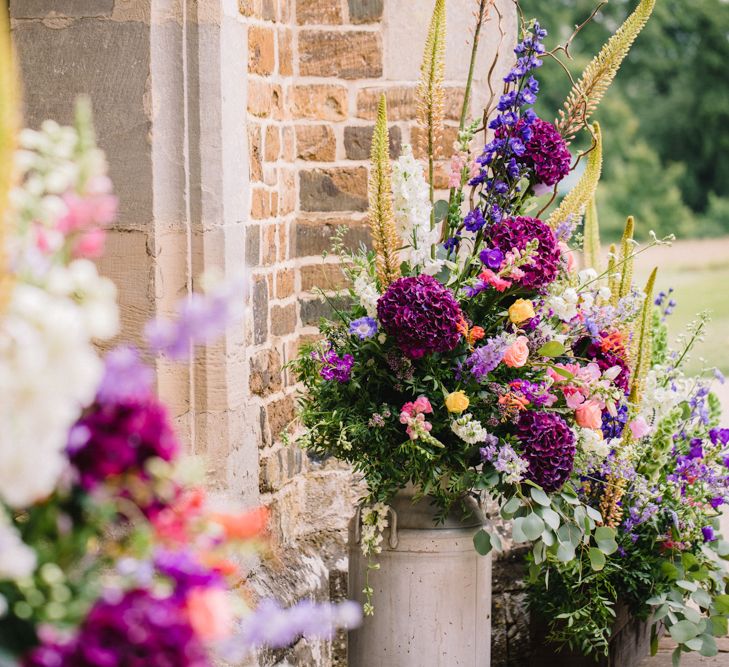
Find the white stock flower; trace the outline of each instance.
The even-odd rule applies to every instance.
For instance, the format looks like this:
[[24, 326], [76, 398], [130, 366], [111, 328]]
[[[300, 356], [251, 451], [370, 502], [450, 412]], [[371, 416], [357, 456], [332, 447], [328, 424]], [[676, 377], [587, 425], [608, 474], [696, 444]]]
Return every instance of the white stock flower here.
[[29, 577], [35, 569], [37, 560], [35, 552], [27, 545], [23, 541], [15, 528], [4, 513], [0, 513], [0, 580], [15, 580]]
[[550, 297], [547, 302], [549, 306], [560, 320], [567, 322], [571, 321], [577, 314], [578, 310], [579, 295], [575, 289], [570, 287], [564, 290], [564, 292], [560, 295]]
[[594, 454], [600, 458], [605, 458], [610, 452], [610, 447], [599, 431], [592, 429], [580, 428], [578, 434], [578, 441], [583, 451], [588, 454]]
[[465, 442], [469, 444], [476, 444], [485, 442], [488, 432], [479, 421], [474, 419], [472, 414], [466, 413], [459, 418], [451, 422], [451, 430], [460, 438]]
[[365, 308], [369, 317], [377, 317], [377, 302], [380, 297], [375, 285], [363, 270], [356, 278], [353, 284], [353, 289], [358, 299], [361, 306]]
[[392, 179], [396, 229], [407, 250], [403, 254], [403, 258], [408, 260], [413, 266], [421, 266], [424, 272], [433, 275], [439, 271], [443, 261], [431, 259], [431, 248], [438, 243], [440, 231], [437, 226], [431, 230], [430, 223], [432, 208], [428, 183], [425, 178], [422, 165], [414, 158], [411, 146], [405, 144], [401, 157], [394, 163]]

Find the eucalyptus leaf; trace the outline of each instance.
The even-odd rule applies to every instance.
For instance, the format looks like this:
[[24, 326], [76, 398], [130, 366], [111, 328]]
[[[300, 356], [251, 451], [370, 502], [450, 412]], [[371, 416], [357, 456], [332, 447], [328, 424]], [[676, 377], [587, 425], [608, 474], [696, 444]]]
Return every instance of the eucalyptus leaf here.
[[575, 547], [568, 543], [560, 543], [556, 554], [556, 558], [561, 562], [566, 563], [574, 560], [575, 556]]
[[704, 590], [699, 588], [691, 596], [694, 602], [704, 609], [708, 609], [711, 605], [712, 600], [710, 595]]
[[551, 529], [555, 531], [559, 529], [561, 521], [559, 515], [555, 511], [550, 508], [540, 508], [540, 514], [545, 522]]
[[549, 529], [545, 529], [542, 534], [541, 537], [542, 542], [548, 547], [553, 546], [556, 542], [556, 538], [553, 532]]
[[530, 494], [533, 500], [540, 505], [544, 507], [551, 507], [551, 502], [549, 498], [545, 492], [541, 489], [533, 486], [530, 490]]
[[514, 515], [519, 508], [521, 504], [520, 500], [516, 495], [507, 501], [500, 511], [502, 518], [507, 519]]
[[698, 587], [696, 583], [686, 580], [678, 580], [674, 583], [679, 587], [690, 592], [696, 591]]
[[615, 539], [615, 530], [606, 526], [602, 526], [595, 529], [594, 538], [598, 547], [604, 554], [609, 555], [617, 551], [618, 545]]
[[443, 221], [448, 214], [449, 210], [449, 202], [441, 199], [435, 202], [434, 209], [435, 221], [439, 222]]
[[718, 649], [717, 644], [713, 636], [709, 634], [705, 634], [701, 636], [702, 644], [699, 650], [701, 655], [705, 657], [712, 657], [718, 655]]
[[674, 640], [679, 643], [684, 644], [694, 638], [699, 634], [699, 629], [697, 625], [687, 620], [681, 620], [669, 627], [669, 633]]
[[540, 516], [534, 512], [525, 517], [522, 527], [524, 535], [530, 540], [535, 540], [540, 537], [545, 528], [544, 522]]
[[700, 651], [703, 645], [703, 641], [701, 637], [696, 637], [689, 640], [684, 643], [686, 647], [693, 651]]
[[481, 529], [474, 535], [473, 540], [474, 546], [476, 550], [480, 555], [485, 556], [492, 550], [491, 536], [485, 530]]
[[589, 557], [591, 566], [594, 571], [601, 571], [604, 567], [606, 563], [606, 557], [603, 552], [599, 549], [594, 547], [589, 548]]
[[601, 523], [603, 519], [601, 514], [598, 510], [594, 508], [589, 506], [585, 506], [586, 514], [597, 523]]
[[529, 538], [525, 534], [523, 530], [523, 525], [525, 521], [524, 517], [515, 518], [512, 524], [512, 538], [515, 543], [523, 543], [529, 541]]

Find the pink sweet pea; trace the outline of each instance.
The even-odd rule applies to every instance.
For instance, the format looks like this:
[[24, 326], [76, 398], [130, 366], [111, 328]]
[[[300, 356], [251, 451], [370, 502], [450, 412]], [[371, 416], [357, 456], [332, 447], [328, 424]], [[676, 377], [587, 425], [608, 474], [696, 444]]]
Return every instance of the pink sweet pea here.
[[574, 254], [567, 244], [563, 242], [559, 242], [559, 247], [565, 260], [567, 265], [567, 269], [569, 273], [574, 273], [577, 269], [577, 263]]
[[481, 280], [495, 288], [497, 291], [502, 292], [511, 287], [512, 283], [506, 279], [502, 278], [486, 267], [478, 276]]
[[640, 416], [630, 422], [629, 427], [634, 438], [636, 439], [640, 439], [649, 434], [651, 429], [644, 417]]

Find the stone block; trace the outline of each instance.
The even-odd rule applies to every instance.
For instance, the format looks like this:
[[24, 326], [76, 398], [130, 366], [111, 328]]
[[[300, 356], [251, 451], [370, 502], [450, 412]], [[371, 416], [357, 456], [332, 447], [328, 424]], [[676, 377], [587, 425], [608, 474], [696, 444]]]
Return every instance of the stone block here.
[[282, 118], [283, 114], [283, 97], [281, 85], [262, 80], [250, 78], [248, 82], [248, 111], [253, 115], [262, 118], [268, 118], [272, 117], [278, 119]]
[[255, 225], [250, 225], [246, 228], [245, 245], [245, 262], [247, 267], [257, 267], [260, 263], [260, 258], [261, 234], [260, 225], [254, 224]]
[[249, 26], [248, 35], [249, 61], [248, 64], [249, 72], [266, 76], [273, 74], [275, 67], [275, 33], [273, 29], [255, 25]]
[[[370, 156], [373, 131], [373, 126], [353, 126], [344, 128], [344, 145], [346, 158], [352, 160], [368, 160]], [[391, 126], [389, 130], [390, 143], [389, 141], [390, 156], [393, 160], [399, 157], [401, 150], [401, 129], [397, 126]]]
[[381, 20], [383, 13], [383, 0], [348, 0], [349, 14], [350, 21], [353, 23], [369, 23]]
[[347, 228], [343, 241], [346, 249], [354, 250], [363, 244], [371, 248], [370, 232], [364, 221], [356, 221], [340, 218], [327, 218], [325, 219], [302, 219], [295, 221], [291, 236], [291, 257], [299, 257], [320, 256], [326, 251], [331, 250], [332, 237], [342, 225]]
[[347, 89], [342, 86], [326, 84], [314, 84], [310, 85], [297, 85], [292, 88], [289, 103], [291, 113], [296, 117], [332, 121], [344, 120], [348, 114]]
[[335, 160], [336, 152], [336, 140], [332, 128], [327, 125], [301, 125], [296, 127], [296, 150], [298, 158], [309, 161], [327, 162]]
[[[417, 114], [417, 86], [407, 86], [382, 87], [364, 88], [358, 92], [357, 101], [357, 117], [368, 120], [374, 120], [376, 117], [379, 100], [384, 91], [388, 107], [388, 118], [392, 121], [402, 120], [415, 121]], [[445, 92], [446, 103], [445, 108], [445, 117], [450, 120], [459, 120], [462, 106], [464, 91], [463, 87], [448, 87]]]
[[10, 14], [12, 18], [23, 19], [54, 17], [91, 18], [110, 17], [114, 8], [114, 0], [10, 0]]
[[[22, 21], [14, 26], [13, 34], [23, 78], [23, 93], [26, 125], [36, 129], [44, 119], [52, 118], [63, 124], [72, 124], [75, 98], [83, 94], [89, 96], [93, 106], [95, 126], [100, 147], [106, 152], [110, 166], [110, 176], [115, 184], [120, 206], [117, 227], [143, 227], [152, 221], [152, 164], [150, 139], [151, 125], [147, 101], [150, 72], [150, 27], [140, 22], [119, 22], [107, 20], [83, 20], [72, 22], [62, 28], [54, 29], [39, 21]], [[58, 5], [68, 8], [75, 4], [88, 9], [90, 2], [58, 2], [32, 3], [38, 8]], [[13, 3], [15, 8], [26, 7], [26, 0]], [[102, 1], [97, 4], [103, 7], [108, 3]]]
[[292, 31], [288, 29], [279, 30], [278, 38], [279, 73], [283, 76], [291, 76], [293, 73], [293, 42]]
[[268, 162], [272, 162], [278, 160], [281, 152], [281, 145], [280, 128], [275, 125], [271, 125], [266, 128], [265, 151], [265, 160]]
[[252, 393], [261, 396], [266, 396], [282, 389], [282, 375], [281, 358], [279, 353], [274, 347], [254, 354], [249, 361], [250, 365], [249, 387]]
[[253, 280], [252, 297], [253, 331], [253, 341], [254, 345], [259, 345], [264, 343], [268, 337], [268, 304], [269, 294], [267, 281], [264, 276], [258, 276]]
[[322, 289], [326, 291], [340, 290], [346, 287], [349, 283], [339, 264], [316, 264], [301, 267], [301, 291], [310, 291], [316, 288]]
[[285, 269], [277, 272], [275, 281], [276, 285], [276, 289], [275, 293], [277, 299], [285, 299], [294, 294], [295, 288], [295, 274], [293, 269]]
[[333, 319], [334, 312], [332, 306], [336, 307], [339, 310], [348, 310], [352, 304], [349, 295], [336, 295], [331, 297], [326, 301], [318, 297], [313, 299], [303, 299], [300, 301], [301, 313], [301, 318], [303, 326], [316, 326], [321, 318], [329, 319]]
[[320, 211], [324, 212], [339, 211], [366, 211], [368, 206], [367, 189], [367, 169], [363, 167], [344, 168], [339, 166], [327, 169], [318, 169], [307, 171], [302, 171], [300, 175], [300, 205], [302, 211]]
[[253, 188], [251, 202], [251, 217], [256, 220], [271, 218], [271, 200], [269, 191], [264, 188]]
[[278, 442], [286, 430], [290, 428], [296, 417], [296, 406], [293, 396], [287, 395], [280, 399], [273, 401], [265, 406], [266, 418], [270, 431], [271, 437], [273, 442]]
[[297, 323], [296, 303], [292, 303], [285, 306], [273, 306], [271, 312], [271, 334], [274, 336], [282, 336], [294, 333]]
[[263, 181], [262, 154], [262, 135], [260, 125], [251, 124], [248, 129], [250, 177], [252, 181]]
[[342, 14], [340, 0], [296, 0], [296, 20], [299, 25], [314, 24], [342, 24]]
[[335, 31], [306, 30], [299, 34], [299, 45], [300, 73], [305, 76], [335, 77], [345, 79], [375, 78], [382, 75], [382, 54], [380, 38], [376, 32], [349, 31], [345, 32]]

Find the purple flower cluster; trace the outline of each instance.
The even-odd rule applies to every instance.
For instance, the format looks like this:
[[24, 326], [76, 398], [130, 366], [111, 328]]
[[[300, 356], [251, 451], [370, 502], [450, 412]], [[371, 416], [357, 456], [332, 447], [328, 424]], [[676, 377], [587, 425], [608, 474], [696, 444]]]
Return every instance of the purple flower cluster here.
[[456, 347], [460, 339], [459, 325], [464, 319], [459, 305], [451, 292], [434, 278], [427, 275], [420, 275], [415, 277], [403, 277], [393, 282], [379, 300], [377, 306], [378, 318], [387, 334], [393, 336], [399, 348], [411, 359], [418, 359], [429, 353], [450, 351]]
[[563, 487], [572, 472], [576, 450], [574, 434], [562, 417], [554, 413], [527, 411], [521, 414], [517, 427], [518, 435], [523, 447], [522, 456], [528, 463], [527, 478], [540, 485], [546, 492], [557, 492]]
[[178, 667], [211, 667], [204, 647], [197, 638], [183, 610], [176, 601], [170, 598], [159, 598], [142, 589], [134, 589], [115, 599], [111, 597], [98, 601], [88, 614], [76, 638], [68, 644], [46, 645], [35, 649], [25, 661], [24, 667], [144, 667], [168, 665]]
[[513, 211], [513, 203], [519, 190], [519, 181], [528, 174], [530, 161], [527, 155], [528, 145], [533, 139], [532, 125], [537, 119], [535, 112], [529, 107], [535, 103], [540, 84], [529, 73], [542, 65], [541, 55], [545, 52], [542, 41], [548, 33], [535, 22], [533, 29], [515, 49], [517, 62], [504, 79], [508, 89], [497, 102], [498, 115], [489, 123], [489, 128], [495, 131], [495, 136], [484, 148], [483, 153], [476, 160], [480, 167], [479, 173], [470, 180], [470, 186], [484, 185], [478, 215], [473, 210], [465, 221], [466, 231], [479, 232], [488, 221], [498, 223]]
[[[533, 173], [537, 184], [551, 187], [562, 180], [570, 172], [571, 156], [564, 140], [553, 124], [537, 117], [530, 125], [531, 135], [525, 144], [526, 150], [522, 160]], [[517, 132], [525, 121], [523, 118], [517, 125]]]
[[81, 486], [87, 490], [94, 489], [109, 478], [127, 472], [142, 473], [146, 462], [153, 458], [159, 458], [170, 462], [178, 453], [179, 445], [168, 418], [165, 407], [155, 399], [150, 398], [145, 401], [112, 402], [106, 403], [96, 402], [71, 430], [68, 447], [70, 462], [77, 472]]
[[321, 363], [322, 367], [319, 372], [320, 376], [327, 381], [336, 381], [340, 383], [345, 383], [349, 381], [351, 377], [351, 373], [354, 362], [354, 357], [350, 354], [344, 354], [341, 358], [331, 346], [324, 351], [316, 350], [311, 353], [311, 357]]
[[148, 400], [152, 395], [152, 388], [154, 380], [154, 373], [151, 368], [141, 361], [138, 350], [132, 347], [122, 346], [109, 351], [104, 360], [104, 374], [100, 385], [97, 391], [97, 402], [102, 403], [113, 403]]
[[361, 340], [365, 340], [371, 338], [376, 334], [378, 329], [376, 319], [369, 317], [362, 317], [352, 321], [349, 327], [349, 333], [357, 336]]
[[612, 416], [606, 409], [602, 413], [602, 421], [601, 430], [604, 438], [607, 440], [620, 437], [624, 431], [628, 418], [628, 409], [626, 405], [622, 405], [617, 408], [616, 415]]
[[188, 550], [174, 550], [159, 549], [154, 556], [154, 566], [158, 573], [174, 581], [174, 597], [180, 600], [184, 600], [190, 591], [195, 588], [209, 588], [215, 586], [223, 587], [225, 583], [220, 574], [201, 564], [194, 554]]
[[497, 336], [485, 341], [484, 345], [477, 348], [466, 360], [465, 364], [467, 369], [476, 380], [480, 382], [484, 380], [500, 363], [509, 344], [504, 336]]
[[487, 230], [487, 237], [491, 244], [505, 254], [514, 249], [524, 250], [529, 242], [536, 240], [538, 245], [533, 261], [520, 267], [524, 274], [520, 281], [521, 285], [528, 288], [539, 289], [553, 282], [557, 276], [562, 255], [554, 233], [548, 225], [539, 219], [528, 217], [516, 217], [504, 220], [491, 226]]
[[597, 364], [602, 372], [616, 366], [620, 367], [621, 371], [618, 376], [613, 380], [614, 384], [628, 394], [630, 390], [630, 369], [625, 359], [624, 351], [622, 347], [617, 347], [611, 350], [603, 349], [601, 341], [608, 336], [608, 332], [601, 332], [597, 338], [592, 340], [585, 338], [580, 339], [574, 346], [575, 350], [582, 350], [584, 347], [584, 356]]

